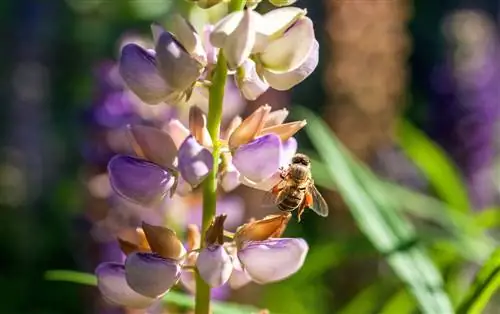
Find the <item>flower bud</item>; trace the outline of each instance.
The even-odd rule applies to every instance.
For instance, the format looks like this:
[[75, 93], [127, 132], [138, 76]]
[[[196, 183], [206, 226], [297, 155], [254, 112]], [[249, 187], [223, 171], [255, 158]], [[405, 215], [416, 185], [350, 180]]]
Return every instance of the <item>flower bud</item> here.
[[134, 232], [134, 237], [125, 239], [120, 236], [117, 239], [119, 243], [120, 248], [124, 254], [128, 255], [134, 252], [151, 252], [151, 249], [148, 243], [144, 232], [141, 228], [137, 228]]
[[265, 105], [260, 107], [256, 110], [249, 116], [234, 130], [229, 138], [228, 143], [230, 148], [234, 149], [241, 145], [249, 142], [255, 138], [259, 133], [262, 129], [267, 117], [271, 110], [271, 106]]
[[196, 262], [196, 266], [200, 275], [206, 283], [213, 287], [218, 287], [227, 282], [233, 269], [232, 262], [230, 257], [222, 245], [212, 245], [203, 249], [199, 254]]
[[181, 268], [175, 260], [164, 258], [157, 254], [153, 253], [132, 253], [127, 258], [125, 262], [125, 268], [126, 280], [129, 286], [136, 292], [148, 297], [156, 298], [166, 293], [172, 286], [176, 284], [179, 279], [181, 272]]

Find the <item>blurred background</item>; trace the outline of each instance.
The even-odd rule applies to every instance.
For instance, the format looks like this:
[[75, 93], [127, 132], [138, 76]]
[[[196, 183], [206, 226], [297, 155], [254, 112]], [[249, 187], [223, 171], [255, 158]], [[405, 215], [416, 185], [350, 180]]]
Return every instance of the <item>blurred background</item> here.
[[[414, 313], [422, 310], [422, 298], [414, 299], [411, 292], [417, 289], [403, 269], [432, 264], [433, 269], [424, 271], [424, 277], [436, 270], [437, 286], [442, 286], [455, 306], [465, 297], [474, 274], [495, 247], [500, 216], [500, 6], [499, 0], [368, 0], [299, 0], [295, 5], [307, 9], [320, 43], [320, 65], [306, 81], [289, 92], [269, 91], [254, 102], [245, 103], [236, 95], [227, 110], [227, 119], [237, 114], [245, 115], [266, 102], [277, 108], [288, 107], [292, 116], [303, 119], [304, 106], [324, 119], [332, 133], [327, 136], [314, 131], [321, 123], [310, 122], [311, 128], [299, 134], [300, 149], [314, 158], [315, 182], [329, 203], [331, 213], [327, 220], [307, 212], [301, 224], [291, 222], [286, 234], [307, 238], [311, 248], [305, 267], [290, 280], [267, 286], [248, 285], [236, 291], [222, 290], [214, 298], [270, 309], [274, 313]], [[113, 131], [128, 123], [160, 124], [184, 109], [154, 109], [141, 104], [125, 91], [113, 65], [123, 41], [150, 41], [149, 26], [152, 21], [168, 22], [169, 13], [181, 11], [197, 26], [216, 21], [225, 12], [222, 6], [206, 12], [193, 8], [186, 2], [170, 0], [63, 0], [50, 1], [20, 0], [0, 2], [0, 18], [4, 47], [0, 52], [1, 99], [0, 148], [0, 313], [127, 313], [103, 302], [96, 288], [44, 279], [45, 270], [68, 269], [92, 273], [98, 262], [122, 259], [113, 237], [122, 222], [134, 218], [117, 210], [106, 182], [106, 164], [120, 140]], [[223, 199], [226, 210], [235, 212], [235, 225], [250, 217], [268, 214], [259, 207], [257, 192], [240, 187]], [[199, 198], [194, 196], [188, 200], [177, 200], [151, 215], [182, 226], [199, 207]], [[421, 264], [394, 261], [393, 251], [419, 253]], [[385, 231], [394, 235], [394, 247], [381, 242]], [[499, 313], [498, 297], [490, 302], [487, 311]], [[271, 6], [264, 1], [258, 10], [267, 11]], [[379, 220], [368, 215], [382, 213]]]

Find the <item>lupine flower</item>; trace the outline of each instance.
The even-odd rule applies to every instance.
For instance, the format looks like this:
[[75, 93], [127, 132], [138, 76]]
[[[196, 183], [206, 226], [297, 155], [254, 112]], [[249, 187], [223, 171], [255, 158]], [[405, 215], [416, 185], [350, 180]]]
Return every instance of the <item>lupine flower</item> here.
[[233, 269], [231, 258], [224, 247], [224, 222], [227, 216], [224, 214], [216, 217], [209, 228], [206, 232], [206, 240], [205, 247], [200, 251], [196, 262], [196, 266], [200, 275], [206, 283], [213, 287], [219, 287], [228, 281]]
[[237, 231], [234, 238], [237, 251], [237, 256], [240, 263], [244, 270], [253, 281], [260, 284], [265, 284], [282, 280], [296, 273], [302, 266], [308, 251], [308, 246], [304, 239], [296, 238], [279, 238], [284, 231], [288, 222], [291, 217], [290, 213], [275, 215], [271, 215], [259, 220], [250, 222], [240, 227]]
[[255, 100], [270, 86], [278, 90], [288, 90], [308, 77], [317, 66], [319, 55], [319, 44], [315, 38], [313, 24], [311, 20], [305, 16], [307, 11], [293, 7], [288, 7], [273, 10], [263, 15], [249, 9], [243, 12], [233, 12], [218, 22], [210, 36], [210, 40], [213, 45], [222, 49], [227, 57], [229, 69], [237, 69], [236, 81], [245, 98]]
[[127, 44], [122, 49], [119, 64], [120, 73], [127, 85], [140, 99], [149, 104], [158, 104], [164, 102], [175, 105], [183, 100], [189, 99], [193, 86], [202, 73], [206, 65], [206, 54], [201, 43], [201, 39], [189, 22], [181, 17], [176, 17], [175, 25], [176, 31], [175, 35], [156, 24], [152, 25], [152, 30], [155, 43], [155, 51], [148, 50], [134, 43]]
[[107, 262], [100, 265], [96, 268], [96, 274], [100, 291], [105, 298], [115, 304], [135, 308], [145, 308], [153, 304], [171, 288], [179, 280], [181, 273], [181, 266], [186, 251], [174, 232], [170, 229], [143, 223], [142, 229], [137, 230], [136, 239], [119, 240], [120, 246], [127, 257], [124, 264]]
[[181, 144], [178, 151], [175, 143], [167, 133], [155, 128], [142, 126], [132, 126], [128, 128], [132, 145], [139, 158], [134, 156], [118, 155], [111, 159], [108, 165], [111, 184], [115, 192], [127, 199], [144, 205], [154, 204], [162, 200], [170, 191], [170, 198], [177, 189], [177, 183], [181, 184], [185, 181], [194, 186], [198, 185], [208, 174], [213, 164], [210, 152], [199, 144], [192, 136], [188, 136]]

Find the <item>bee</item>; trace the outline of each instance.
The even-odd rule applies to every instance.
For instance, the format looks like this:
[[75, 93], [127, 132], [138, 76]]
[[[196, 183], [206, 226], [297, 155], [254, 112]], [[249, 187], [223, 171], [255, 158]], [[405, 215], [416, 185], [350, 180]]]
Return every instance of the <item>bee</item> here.
[[282, 169], [281, 175], [281, 181], [274, 186], [270, 191], [266, 192], [264, 200], [265, 205], [275, 205], [280, 211], [291, 212], [298, 209], [298, 221], [300, 221], [303, 211], [307, 208], [311, 209], [317, 214], [323, 217], [328, 216], [328, 206], [326, 202], [315, 186], [312, 177], [310, 160], [306, 155], [297, 153], [292, 159], [291, 163], [286, 169]]

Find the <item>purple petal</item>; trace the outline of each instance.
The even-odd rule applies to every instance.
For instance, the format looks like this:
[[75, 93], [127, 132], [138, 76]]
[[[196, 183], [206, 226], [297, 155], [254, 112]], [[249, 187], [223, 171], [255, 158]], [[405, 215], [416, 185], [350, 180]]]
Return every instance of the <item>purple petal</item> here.
[[240, 146], [233, 155], [233, 163], [240, 173], [242, 175], [256, 182], [262, 181], [271, 176], [277, 171], [280, 166], [282, 145], [279, 137], [274, 134], [268, 134], [258, 138], [247, 144]]
[[114, 304], [134, 308], [148, 308], [155, 300], [154, 298], [150, 298], [140, 294], [131, 289], [127, 283], [125, 275], [125, 269], [123, 264], [113, 262], [101, 263], [96, 269], [95, 272], [97, 279], [97, 285], [103, 297], [108, 301]]
[[221, 185], [222, 189], [226, 192], [230, 192], [236, 188], [240, 185], [240, 174], [236, 168], [235, 168], [232, 164], [230, 168], [229, 166], [223, 174], [222, 173], [221, 181]]
[[192, 135], [190, 135], [185, 140], [179, 149], [178, 156], [178, 168], [183, 178], [189, 183], [194, 186], [198, 186], [209, 173], [213, 166], [213, 156], [207, 149], [200, 145]]
[[132, 253], [126, 258], [125, 265], [126, 279], [129, 286], [135, 291], [143, 295], [153, 298], [159, 297], [167, 292], [172, 286], [176, 284], [180, 277], [181, 273], [181, 268], [176, 261], [170, 259], [166, 259], [154, 253]]
[[[227, 218], [224, 224], [225, 229], [234, 230], [242, 223], [244, 216], [245, 208], [245, 204], [243, 200], [240, 196], [232, 195], [225, 195], [217, 200], [216, 207], [216, 215], [227, 214]], [[201, 220], [202, 216], [202, 205], [200, 204], [195, 207], [189, 208], [189, 215], [187, 215], [187, 220], [184, 224], [191, 224], [200, 225]]]
[[271, 71], [264, 70], [263, 75], [270, 86], [277, 90], [284, 91], [290, 89], [304, 80], [314, 71], [318, 64], [319, 56], [319, 43], [315, 40], [308, 55], [306, 60], [297, 68], [289, 72], [283, 73], [274, 73]]
[[158, 104], [168, 97], [171, 91], [171, 88], [159, 74], [157, 69], [154, 55], [136, 44], [127, 44], [122, 49], [119, 64], [119, 70], [123, 79], [131, 90], [143, 101], [149, 104]]
[[185, 90], [191, 86], [199, 77], [204, 67], [201, 63], [194, 59], [174, 37], [168, 32], [164, 32], [159, 38], [156, 47], [156, 55], [161, 73], [166, 82], [176, 90]]
[[108, 162], [108, 170], [112, 187], [117, 194], [129, 200], [145, 205], [154, 203], [163, 199], [174, 183], [174, 179], [169, 172], [155, 164], [145, 160], [129, 156], [121, 155], [116, 155]]
[[212, 287], [218, 287], [227, 282], [233, 269], [231, 258], [226, 251], [221, 245], [206, 247], [200, 252], [196, 262], [196, 266], [200, 275], [206, 283]]
[[282, 143], [282, 152], [280, 165], [283, 166], [287, 166], [291, 161], [297, 150], [297, 146], [298, 146], [297, 142], [295, 138], [292, 137]]
[[297, 238], [284, 238], [280, 239], [271, 239], [263, 241], [257, 241], [248, 243], [245, 247], [238, 252], [238, 257], [245, 269], [255, 283], [263, 284], [280, 281], [296, 273], [302, 266], [308, 251], [308, 246], [304, 239]]

